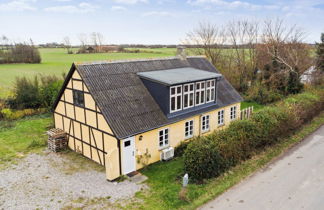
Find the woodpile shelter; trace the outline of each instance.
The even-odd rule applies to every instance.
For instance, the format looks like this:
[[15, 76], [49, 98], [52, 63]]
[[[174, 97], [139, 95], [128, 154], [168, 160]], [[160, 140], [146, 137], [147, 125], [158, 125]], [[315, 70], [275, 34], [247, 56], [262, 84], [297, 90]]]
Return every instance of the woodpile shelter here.
[[54, 106], [54, 113], [55, 127], [64, 130], [68, 136], [68, 147], [106, 167], [107, 180], [113, 180], [124, 174], [128, 174], [141, 168], [148, 164], [172, 158], [174, 149], [181, 142], [200, 135], [205, 135], [216, 129], [221, 129], [240, 117], [240, 103], [243, 99], [237, 92], [205, 57], [171, 57], [173, 58], [142, 60], [105, 62], [89, 63], [73, 63]]

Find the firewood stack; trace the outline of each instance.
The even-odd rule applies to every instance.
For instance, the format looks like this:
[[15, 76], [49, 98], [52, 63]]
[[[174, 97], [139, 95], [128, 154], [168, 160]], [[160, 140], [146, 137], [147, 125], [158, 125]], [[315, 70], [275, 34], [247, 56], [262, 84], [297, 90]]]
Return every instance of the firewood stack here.
[[67, 136], [66, 132], [62, 130], [57, 128], [52, 128], [54, 129], [51, 129], [46, 132], [48, 136], [48, 149], [54, 152], [58, 152], [66, 149], [67, 147], [68, 142], [67, 140]]

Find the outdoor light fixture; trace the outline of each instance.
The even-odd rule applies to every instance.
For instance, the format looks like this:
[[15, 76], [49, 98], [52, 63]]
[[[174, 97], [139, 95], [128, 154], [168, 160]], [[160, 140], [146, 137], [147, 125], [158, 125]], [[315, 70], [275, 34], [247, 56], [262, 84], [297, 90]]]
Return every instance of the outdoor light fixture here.
[[143, 137], [141, 134], [139, 137], [139, 141], [142, 141]]

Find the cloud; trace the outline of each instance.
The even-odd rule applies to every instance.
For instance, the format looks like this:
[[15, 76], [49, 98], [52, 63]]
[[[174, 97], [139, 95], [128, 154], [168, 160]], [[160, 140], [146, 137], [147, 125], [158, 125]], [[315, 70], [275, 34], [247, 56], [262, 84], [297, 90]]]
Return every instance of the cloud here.
[[95, 11], [98, 7], [94, 5], [87, 3], [83, 2], [77, 5], [73, 5], [57, 6], [45, 8], [44, 11], [51, 12], [68, 13], [72, 13], [70, 14], [77, 13], [90, 13]]
[[122, 4], [131, 4], [144, 3], [148, 2], [148, 0], [113, 0], [114, 2]]
[[169, 12], [163, 11], [151, 11], [149, 12], [143, 13], [142, 15], [143, 17], [154, 16], [173, 16], [173, 14]]
[[201, 6], [210, 4], [218, 6], [223, 8], [230, 9], [247, 9], [252, 10], [267, 9], [271, 10], [273, 9], [277, 9], [281, 8], [277, 5], [259, 5], [246, 2], [242, 1], [232, 1], [230, 2], [222, 0], [188, 0], [187, 2], [192, 5], [199, 5]]
[[36, 2], [36, 0], [14, 0], [9, 2], [0, 4], [0, 11], [33, 11], [38, 9], [30, 4], [33, 2]]
[[112, 6], [111, 9], [113, 11], [126, 11], [127, 9], [125, 7], [119, 6]]

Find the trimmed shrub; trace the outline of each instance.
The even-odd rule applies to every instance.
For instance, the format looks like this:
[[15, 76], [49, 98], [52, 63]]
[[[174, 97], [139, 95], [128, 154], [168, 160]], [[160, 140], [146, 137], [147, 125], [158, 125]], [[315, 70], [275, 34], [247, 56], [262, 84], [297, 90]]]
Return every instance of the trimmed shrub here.
[[196, 141], [194, 140], [198, 137], [194, 137], [194, 138], [187, 141], [183, 141], [176, 147], [175, 148], [174, 154], [176, 157], [183, 156], [184, 153], [188, 145], [191, 141]]
[[216, 143], [210, 139], [201, 137], [196, 139], [190, 143], [185, 151], [184, 156], [185, 161], [184, 164], [184, 170], [189, 174], [191, 179], [197, 181], [201, 181], [201, 180], [217, 176], [225, 170], [226, 163], [224, 163], [224, 160], [219, 153]]
[[311, 119], [317, 114], [324, 109], [324, 90], [311, 90], [300, 94], [291, 96], [284, 100], [272, 106], [263, 109], [255, 113], [250, 120], [233, 121], [225, 130], [217, 131], [207, 136], [202, 137], [198, 137], [189, 143], [184, 153], [184, 169], [194, 181], [198, 181], [217, 176], [230, 167], [234, 166], [240, 162], [249, 158], [266, 147], [277, 143], [281, 138], [289, 135], [303, 124]]
[[289, 125], [293, 125], [288, 122], [292, 119], [289, 119], [291, 116], [287, 110], [283, 107], [282, 108], [278, 107], [266, 107], [253, 115], [251, 121], [255, 122], [257, 127], [259, 131], [254, 139], [255, 145], [254, 143], [255, 148], [261, 148], [274, 143], [277, 141], [279, 136], [289, 130]]
[[213, 137], [209, 139], [216, 141], [218, 146], [219, 151], [223, 158], [227, 160], [226, 162], [230, 167], [236, 164], [240, 161], [245, 160], [251, 156], [254, 150], [254, 143], [253, 139], [256, 139], [259, 129], [253, 121], [247, 120], [242, 120], [240, 121], [235, 121], [226, 129], [218, 132], [214, 132]]

